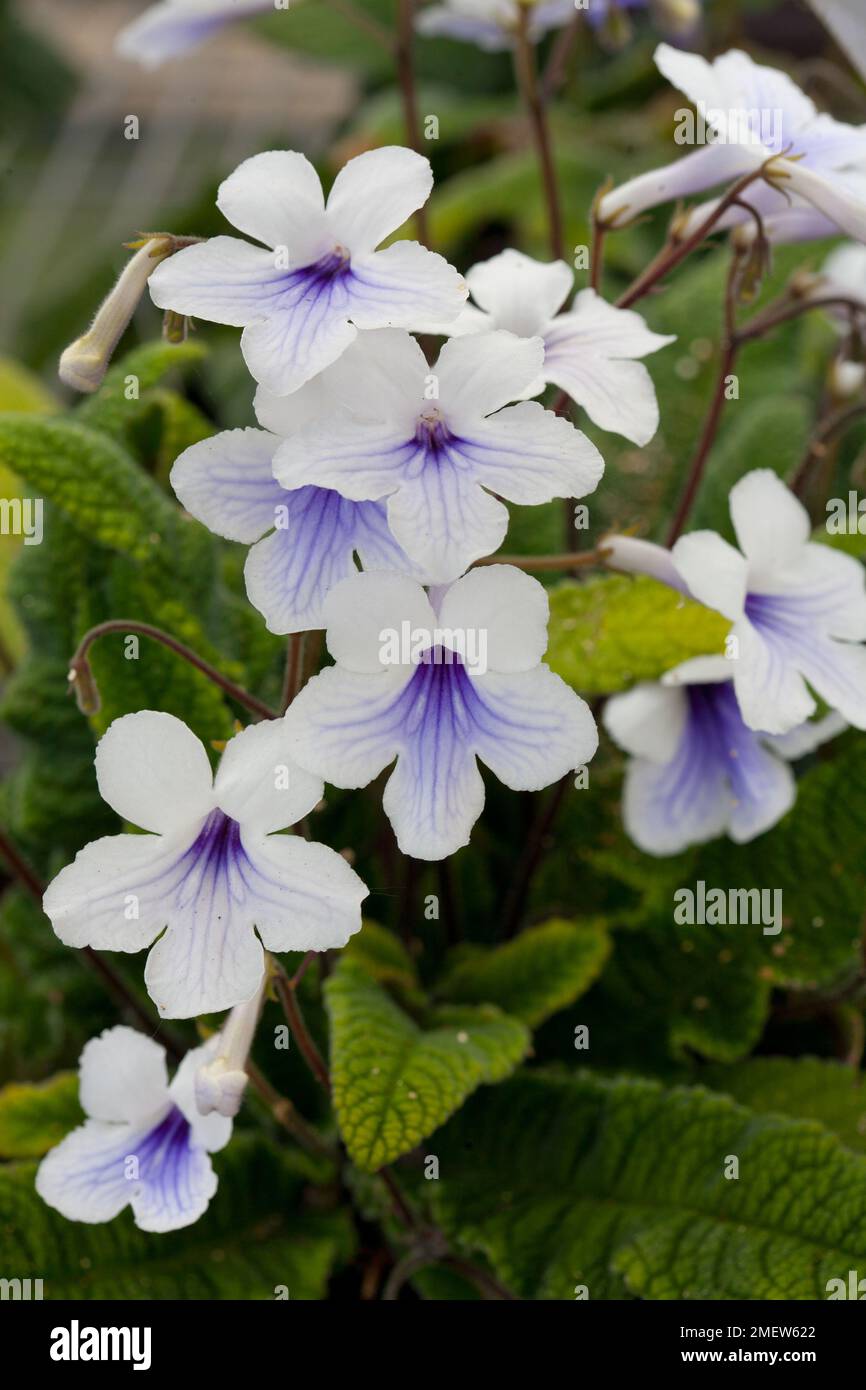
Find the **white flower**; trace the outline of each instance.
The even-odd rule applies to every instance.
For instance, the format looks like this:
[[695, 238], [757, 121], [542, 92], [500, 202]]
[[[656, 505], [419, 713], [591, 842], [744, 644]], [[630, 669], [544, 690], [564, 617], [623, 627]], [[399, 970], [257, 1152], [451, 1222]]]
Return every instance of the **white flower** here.
[[866, 79], [866, 11], [861, 0], [807, 0], [812, 8], [821, 18], [861, 75]]
[[623, 818], [628, 835], [644, 852], [659, 856], [670, 855], [725, 834], [738, 843], [749, 842], [778, 822], [795, 802], [796, 784], [785, 758], [799, 758], [844, 728], [844, 722], [836, 713], [779, 737], [760, 735], [744, 723], [731, 680], [731, 662], [721, 655], [688, 660], [657, 683], [646, 682], [608, 700], [602, 719], [614, 741], [632, 756], [627, 767], [623, 792]]
[[304, 155], [290, 151], [267, 151], [245, 161], [220, 186], [216, 203], [233, 226], [264, 243], [263, 247], [222, 235], [177, 253], [156, 270], [149, 281], [153, 301], [161, 307], [220, 323], [244, 327], [240, 346], [253, 377], [278, 395], [289, 394], [337, 359], [356, 338], [358, 330], [454, 318], [466, 297], [465, 283], [445, 260], [413, 241], [399, 241], [378, 252], [376, 247], [426, 201], [433, 186], [429, 160], [403, 147], [386, 147], [366, 152], [349, 161], [336, 177], [326, 205], [318, 175]]
[[148, 68], [155, 68], [168, 59], [181, 56], [198, 46], [232, 21], [275, 11], [274, 0], [163, 0], [148, 9], [119, 33], [115, 41], [115, 50], [119, 56], [135, 61]]
[[[773, 156], [771, 172], [775, 187], [759, 181], [748, 188], [745, 198], [766, 220], [768, 231], [779, 239], [795, 240], [809, 234], [816, 213], [823, 222], [858, 239], [866, 239], [866, 201], [862, 178], [866, 156], [866, 126], [849, 126], [820, 113], [785, 73], [755, 64], [747, 54], [733, 49], [710, 63], [698, 55], [683, 53], [662, 43], [654, 56], [660, 71], [698, 107], [707, 124], [709, 142], [666, 167], [643, 174], [606, 194], [599, 202], [599, 218], [613, 224], [630, 219], [647, 208], [728, 184], [757, 169]], [[691, 210], [678, 224], [681, 236], [693, 231], [716, 206], [711, 203]], [[735, 206], [716, 224], [719, 229], [752, 221], [750, 212]], [[793, 218], [793, 230], [785, 230], [789, 218]]]
[[[448, 582], [462, 573], [473, 560], [497, 550], [508, 527], [508, 511], [492, 492], [517, 503], [538, 504], [559, 497], [579, 497], [595, 489], [604, 467], [600, 454], [581, 432], [534, 401], [501, 408], [524, 392], [541, 372], [544, 350], [540, 338], [522, 340], [507, 332], [497, 332], [452, 340], [444, 345], [437, 363], [431, 368], [418, 345], [407, 333], [382, 331], [371, 355], [333, 368], [340, 396], [357, 414], [331, 417], [301, 430], [276, 452], [273, 472], [290, 489], [315, 482], [355, 501], [388, 499], [387, 516], [394, 537], [431, 582]], [[382, 423], [357, 418], [369, 400], [376, 400]]]
[[89, 329], [62, 352], [58, 366], [58, 374], [65, 384], [83, 393], [94, 393], [102, 383], [117, 345], [137, 309], [149, 278], [154, 271], [160, 256], [167, 253], [171, 244], [171, 239], [154, 237], [146, 240], [129, 260], [109, 293], [100, 306]]
[[590, 287], [579, 292], [570, 311], [558, 313], [573, 287], [573, 272], [563, 260], [544, 264], [511, 249], [473, 267], [465, 277], [476, 306], [468, 306], [451, 325], [443, 325], [440, 330], [452, 336], [504, 328], [522, 338], [541, 337], [544, 345], [544, 360], [540, 380], [533, 383], [528, 394], [537, 394], [548, 382], [566, 391], [600, 428], [619, 433], [640, 446], [649, 442], [658, 427], [659, 413], [655, 390], [647, 368], [633, 359], [644, 357], [675, 341], [674, 337], [651, 333], [640, 314], [609, 305]]
[[327, 847], [273, 832], [294, 824], [322, 798], [322, 781], [288, 762], [282, 720], [251, 725], [228, 742], [214, 780], [204, 747], [179, 718], [147, 709], [115, 720], [96, 747], [96, 775], [102, 797], [126, 820], [152, 833], [108, 836], [89, 844], [56, 876], [45, 893], [44, 908], [59, 938], [69, 946], [136, 952], [152, 945], [145, 973], [146, 986], [162, 1016], [183, 1017], [221, 1011], [249, 998], [259, 988], [264, 970], [263, 946], [276, 952], [341, 947], [360, 926], [360, 906], [367, 889], [343, 858]]
[[196, 1108], [193, 1092], [194, 1074], [208, 1052], [210, 1043], [187, 1053], [169, 1084], [164, 1049], [151, 1038], [120, 1024], [87, 1043], [80, 1058], [80, 1102], [88, 1118], [57, 1145], [40, 1163], [35, 1188], [44, 1201], [70, 1220], [94, 1223], [109, 1221], [130, 1204], [136, 1224], [147, 1232], [166, 1232], [192, 1224], [204, 1213], [218, 1185], [208, 1154], [224, 1147], [231, 1137], [232, 1121], [219, 1115], [203, 1117]]
[[[334, 588], [325, 603], [328, 648], [336, 663], [309, 681], [291, 705], [285, 719], [291, 755], [304, 766], [341, 788], [365, 786], [396, 758], [398, 762], [385, 787], [383, 803], [402, 851], [419, 859], [442, 859], [466, 844], [484, 803], [484, 786], [477, 764], [479, 758], [508, 788], [536, 791], [589, 761], [597, 746], [597, 730], [587, 705], [541, 661], [547, 642], [548, 599], [540, 583], [510, 566], [476, 568], [445, 591], [428, 597], [417, 582], [393, 575], [361, 574]], [[412, 651], [389, 665], [382, 637], [404, 631], [412, 637]], [[461, 658], [460, 635], [484, 641], [484, 673]]]
[[[356, 572], [355, 553], [365, 569], [391, 569], [410, 574], [414, 568], [389, 529], [384, 501], [352, 501], [329, 489], [313, 485], [288, 491], [273, 476], [273, 459], [281, 443], [307, 423], [339, 409], [339, 399], [329, 386], [330, 368], [289, 396], [277, 397], [258, 387], [255, 412], [265, 429], [236, 429], [206, 439], [181, 452], [171, 471], [171, 483], [184, 508], [220, 536], [251, 545], [244, 568], [247, 595], [273, 632], [283, 634], [323, 627], [322, 602], [334, 584]], [[379, 337], [375, 332], [364, 336], [344, 354], [347, 360], [369, 350], [367, 344]]]
[[514, 46], [521, 8], [526, 8], [528, 36], [535, 43], [549, 31], [564, 25], [575, 17], [575, 0], [462, 0], [447, 0], [444, 4], [429, 5], [419, 11], [416, 22], [419, 32], [430, 37], [445, 37], [472, 42], [487, 51], [500, 51]]
[[730, 492], [731, 515], [741, 552], [710, 530], [694, 532], [680, 538], [671, 552], [672, 564], [694, 598], [730, 618], [733, 625], [728, 638], [734, 687], [744, 721], [750, 728], [781, 735], [808, 720], [817, 707], [809, 687], [856, 728], [866, 728], [866, 601], [863, 567], [857, 560], [826, 545], [811, 543], [809, 514], [779, 478], [770, 470], [756, 470], [743, 477]]

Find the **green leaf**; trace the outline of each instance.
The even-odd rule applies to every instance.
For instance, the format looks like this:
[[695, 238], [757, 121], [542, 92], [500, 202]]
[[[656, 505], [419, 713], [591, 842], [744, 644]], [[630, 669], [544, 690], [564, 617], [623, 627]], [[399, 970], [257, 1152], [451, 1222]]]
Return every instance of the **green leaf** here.
[[722, 651], [730, 623], [719, 614], [686, 599], [670, 588], [646, 577], [604, 576], [579, 584], [568, 580], [550, 591], [549, 643], [546, 660], [551, 668], [577, 690], [592, 695], [619, 691], [640, 680], [654, 680], [681, 662], [698, 655]]
[[833, 1133], [849, 1148], [866, 1154], [866, 1095], [861, 1072], [842, 1062], [817, 1057], [755, 1057], [732, 1066], [710, 1066], [701, 1070], [700, 1079], [706, 1085], [757, 1111], [778, 1113], [800, 1118], [816, 1120]]
[[[442, 1174], [432, 1195], [437, 1216], [449, 1237], [487, 1256], [501, 1279], [524, 1299], [574, 1299], [577, 1285], [586, 1285], [591, 1300], [635, 1295], [650, 1299], [814, 1299], [826, 1297], [826, 1282], [866, 1262], [866, 1159], [847, 1150], [818, 1124], [759, 1114], [700, 1088], [665, 1088], [654, 1082], [622, 1078], [607, 1081], [585, 1072], [573, 1077], [524, 1072], [501, 1087], [480, 1093], [432, 1142]], [[739, 1179], [724, 1176], [730, 1155], [739, 1159]]]
[[491, 1003], [530, 1026], [535, 1026], [582, 995], [599, 975], [610, 953], [610, 942], [603, 926], [555, 919], [525, 931], [513, 941], [491, 950], [472, 949], [455, 960], [439, 984], [438, 991], [444, 998], [457, 1003]]
[[[144, 343], [127, 354], [110, 368], [99, 391], [81, 401], [74, 415], [78, 422], [111, 435], [122, 442], [126, 442], [130, 430], [141, 413], [153, 398], [152, 391], [170, 372], [187, 368], [202, 361], [206, 355], [205, 345], [189, 341], [174, 345], [159, 341]], [[127, 395], [129, 380], [132, 376], [137, 380], [137, 394], [130, 400]]]
[[36, 1164], [18, 1164], [0, 1169], [0, 1227], [6, 1234], [4, 1253], [10, 1271], [20, 1270], [43, 1279], [46, 1299], [274, 1299], [277, 1286], [286, 1286], [290, 1299], [310, 1300], [323, 1298], [332, 1268], [347, 1258], [353, 1241], [346, 1212], [315, 1214], [302, 1209], [302, 1182], [276, 1148], [243, 1134], [213, 1158], [220, 1185], [205, 1215], [190, 1228], [157, 1236], [137, 1230], [128, 1210], [109, 1223], [93, 1225], [69, 1222], [42, 1202], [33, 1189]]
[[500, 1081], [516, 1067], [530, 1045], [526, 1026], [491, 1007], [442, 1009], [435, 1012], [425, 1030], [398, 1007], [381, 986], [353, 961], [343, 959], [326, 986], [326, 1000], [331, 1026], [331, 1069], [334, 1105], [340, 1129], [352, 1160], [364, 1171], [372, 1172], [410, 1150], [450, 1116], [481, 1083]]
[[73, 1128], [82, 1123], [84, 1117], [78, 1100], [79, 1078], [75, 1072], [63, 1072], [41, 1084], [22, 1084], [11, 1082], [0, 1090], [0, 1159], [40, 1157], [53, 1147]]
[[343, 957], [355, 963], [373, 979], [382, 984], [393, 984], [414, 990], [418, 982], [415, 966], [402, 943], [394, 933], [376, 923], [365, 920], [361, 931], [353, 936], [344, 950]]
[[126, 452], [109, 437], [71, 421], [7, 414], [0, 416], [0, 462], [20, 475], [44, 498], [53, 500], [92, 540], [142, 560], [156, 555], [161, 546], [170, 550], [180, 519], [178, 510], [151, 479], [139, 469]]

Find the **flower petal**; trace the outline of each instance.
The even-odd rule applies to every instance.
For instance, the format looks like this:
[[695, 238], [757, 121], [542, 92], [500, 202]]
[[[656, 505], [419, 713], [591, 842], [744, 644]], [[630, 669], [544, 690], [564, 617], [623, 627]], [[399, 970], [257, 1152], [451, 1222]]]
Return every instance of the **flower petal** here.
[[420, 450], [414, 430], [408, 435], [406, 428], [392, 423], [360, 423], [347, 415], [337, 416], [303, 430], [279, 447], [274, 458], [274, 475], [286, 489], [297, 489], [310, 485], [332, 489], [352, 501], [376, 501], [394, 492], [416, 463]]
[[169, 1087], [164, 1048], [152, 1038], [123, 1024], [105, 1030], [85, 1044], [79, 1062], [79, 1095], [82, 1108], [92, 1120], [135, 1123], [150, 1118], [167, 1104]]
[[351, 310], [348, 286], [336, 279], [318, 278], [315, 273], [302, 270], [292, 277], [285, 273], [261, 308], [256, 321], [248, 321], [241, 338], [241, 351], [247, 366], [254, 379], [277, 395], [284, 395], [296, 391], [334, 362], [357, 338], [357, 330], [349, 321]]
[[412, 329], [429, 322], [447, 323], [457, 317], [468, 295], [467, 286], [456, 270], [441, 256], [415, 242], [400, 241], [353, 262], [353, 275], [351, 319], [360, 329], [374, 329], [391, 326]]
[[218, 323], [239, 327], [260, 322], [270, 314], [288, 272], [277, 266], [274, 253], [229, 236], [218, 236], [179, 251], [162, 261], [151, 274], [148, 284], [152, 300], [158, 307]]
[[457, 432], [523, 395], [526, 390], [542, 373], [544, 350], [541, 338], [519, 338], [512, 333], [498, 331], [449, 340], [442, 348], [435, 370], [439, 380], [439, 399], [450, 428]]
[[402, 751], [384, 790], [383, 807], [393, 827], [399, 848], [403, 854], [422, 860], [441, 860], [469, 843], [472, 828], [483, 810], [485, 798], [484, 784], [474, 754], [445, 727], [433, 745], [424, 739], [416, 739]]
[[229, 222], [239, 230], [272, 248], [286, 247], [291, 267], [306, 265], [331, 249], [321, 183], [314, 167], [304, 155], [296, 151], [272, 150], [257, 154], [245, 160], [220, 185], [217, 196], [217, 206]]
[[448, 629], [474, 630], [485, 634], [487, 669], [500, 672], [526, 671], [538, 665], [547, 649], [549, 605], [546, 591], [538, 581], [515, 567], [499, 564], [475, 568], [448, 588], [439, 609], [437, 626]]
[[115, 719], [97, 745], [95, 763], [97, 780], [101, 796], [124, 819], [145, 830], [170, 833], [195, 824], [214, 805], [211, 767], [203, 745], [181, 720], [172, 715], [152, 710], [144, 710]]
[[484, 710], [474, 711], [474, 721], [478, 732], [474, 746], [479, 757], [505, 785], [514, 790], [540, 790], [591, 760], [598, 747], [598, 731], [588, 705], [559, 677], [542, 664], [532, 669], [507, 674], [491, 671], [471, 679]]
[[700, 602], [733, 620], [738, 619], [744, 611], [748, 568], [747, 562], [737, 550], [713, 531], [697, 531], [682, 537], [676, 542], [671, 553], [675, 567], [686, 583], [692, 595]]
[[273, 434], [258, 429], [239, 429], [224, 432], [190, 446], [179, 455], [171, 471], [170, 482], [183, 507], [216, 534], [235, 541], [250, 543], [256, 541], [275, 524], [275, 509], [286, 501], [286, 492], [273, 477], [272, 463], [279, 441]]
[[135, 953], [149, 945], [167, 923], [176, 867], [197, 833], [194, 825], [185, 837], [122, 835], [100, 838], [79, 850], [73, 862], [61, 870], [46, 889], [42, 906], [60, 940], [66, 945]]
[[262, 877], [274, 885], [270, 901], [266, 902], [262, 893], [257, 909], [256, 926], [267, 949], [274, 951], [321, 951], [345, 946], [350, 937], [361, 928], [361, 903], [368, 895], [367, 887], [343, 856], [324, 845], [309, 842], [297, 836], [279, 835], [261, 839], [245, 836], [246, 850]]
[[683, 692], [655, 682], [641, 682], [629, 691], [610, 697], [604, 707], [602, 718], [606, 731], [618, 746], [632, 755], [660, 765], [668, 763], [675, 755], [683, 735], [687, 712], [687, 701]]
[[119, 33], [115, 40], [115, 51], [119, 57], [139, 62], [145, 68], [154, 69], [168, 59], [182, 56], [209, 38], [230, 21], [273, 10], [273, 0], [207, 0], [197, 5], [180, 3], [176, 0], [163, 0], [163, 3], [153, 4]]
[[[338, 404], [330, 384], [330, 368], [310, 379], [289, 395], [276, 395], [261, 384], [257, 386], [254, 401], [254, 411], [259, 424], [272, 434], [287, 438], [335, 409]], [[351, 353], [351, 347], [346, 351]]]
[[375, 675], [329, 666], [310, 680], [293, 701], [285, 717], [286, 730], [291, 757], [335, 786], [350, 788], [366, 786], [394, 759], [400, 746], [399, 723], [399, 697], [407, 682], [406, 669], [381, 671]]
[[474, 302], [492, 317], [497, 328], [508, 330], [522, 338], [540, 335], [571, 292], [574, 277], [572, 269], [562, 260], [543, 264], [513, 249], [507, 249], [498, 255], [472, 266], [466, 277]]
[[866, 201], [851, 190], [845, 180], [834, 176], [831, 172], [821, 173], [804, 164], [785, 159], [778, 159], [774, 166], [774, 173], [784, 174], [784, 189], [792, 194], [799, 195], [849, 236], [861, 241], [866, 240]]
[[264, 834], [294, 825], [321, 800], [324, 789], [322, 781], [289, 762], [284, 724], [281, 718], [252, 724], [233, 737], [225, 747], [215, 779], [214, 790], [219, 807], [246, 830]]
[[763, 628], [758, 628], [746, 619], [736, 623], [730, 635], [737, 643], [738, 658], [733, 664], [735, 690], [745, 723], [751, 728], [772, 734], [782, 734], [805, 722], [815, 710], [815, 703], [795, 662], [788, 644]]
[[602, 196], [598, 205], [598, 215], [601, 221], [612, 226], [623, 225], [649, 208], [706, 191], [739, 178], [754, 167], [749, 153], [737, 144], [708, 144], [692, 151], [672, 163], [637, 176]]
[[358, 419], [388, 422], [398, 433], [414, 434], [418, 417], [425, 404], [425, 383], [431, 378], [431, 369], [418, 342], [404, 329], [379, 328], [365, 331], [328, 371], [328, 378], [335, 399]]
[[327, 626], [326, 641], [330, 653], [341, 666], [356, 672], [381, 673], [384, 664], [381, 655], [384, 630], [399, 628], [404, 621], [412, 628], [431, 630], [436, 624], [435, 613], [421, 585], [408, 577], [380, 572], [370, 572], [356, 575], [334, 588], [328, 596], [324, 614]]
[[807, 511], [776, 473], [768, 469], [757, 469], [743, 476], [731, 490], [729, 503], [732, 520], [740, 547], [750, 562], [750, 587], [756, 587], [753, 580], [762, 570], [771, 573], [797, 560], [809, 538], [811, 527]]
[[447, 583], [462, 575], [473, 561], [496, 551], [505, 539], [509, 521], [507, 507], [476, 483], [450, 456], [437, 467], [426, 466], [416, 481], [405, 484], [389, 498], [387, 512], [390, 529], [405, 551], [433, 584]]
[[604, 462], [596, 446], [567, 420], [536, 402], [527, 401], [504, 409], [484, 420], [473, 422], [460, 440], [456, 450], [472, 464], [475, 478], [492, 491], [516, 503], [539, 504], [560, 497], [582, 497], [594, 491], [603, 473]]
[[65, 1137], [40, 1163], [35, 1182], [36, 1191], [43, 1200], [67, 1219], [92, 1224], [111, 1220], [131, 1202], [132, 1184], [126, 1175], [125, 1159], [130, 1156], [141, 1136], [141, 1129], [128, 1125], [115, 1125], [89, 1119]]
[[401, 226], [429, 197], [433, 187], [433, 175], [429, 160], [412, 150], [399, 146], [388, 146], [366, 151], [348, 161], [338, 173], [328, 198], [327, 209], [328, 222], [337, 239], [354, 254], [361, 254], [374, 250], [384, 238]]
[[203, 1215], [217, 1189], [217, 1178], [208, 1154], [193, 1138], [188, 1122], [179, 1109], [174, 1109], [160, 1131], [143, 1137], [133, 1155], [139, 1159], [140, 1180], [132, 1186], [131, 1202], [136, 1224], [144, 1231], [159, 1233], [180, 1229], [192, 1224]]

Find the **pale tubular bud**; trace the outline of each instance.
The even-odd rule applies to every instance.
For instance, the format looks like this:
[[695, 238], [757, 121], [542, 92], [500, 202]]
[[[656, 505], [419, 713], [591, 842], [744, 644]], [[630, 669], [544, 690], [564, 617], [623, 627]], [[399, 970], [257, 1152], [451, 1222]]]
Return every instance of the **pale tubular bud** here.
[[835, 360], [831, 365], [829, 373], [829, 390], [836, 401], [845, 401], [851, 399], [861, 394], [866, 380], [866, 364], [847, 360]]
[[115, 284], [99, 308], [89, 330], [65, 349], [60, 358], [58, 372], [62, 382], [80, 392], [93, 394], [101, 385], [118, 342], [129, 323], [140, 301], [151, 273], [171, 245], [171, 238], [149, 238], [135, 253], [127, 263]]
[[689, 34], [697, 25], [701, 16], [700, 0], [651, 0], [652, 13], [658, 26], [672, 36], [683, 36]]
[[604, 557], [607, 567], [615, 570], [649, 577], [661, 582], [685, 595], [690, 596], [688, 588], [676, 569], [670, 551], [652, 542], [629, 536], [606, 536], [601, 543], [601, 549], [606, 552]]
[[197, 1070], [195, 1080], [195, 1101], [200, 1114], [206, 1115], [215, 1111], [228, 1118], [234, 1117], [239, 1111], [248, 1080], [246, 1066], [262, 1003], [266, 981], [263, 977], [262, 984], [251, 998], [233, 1008], [218, 1035], [211, 1042], [211, 1058]]

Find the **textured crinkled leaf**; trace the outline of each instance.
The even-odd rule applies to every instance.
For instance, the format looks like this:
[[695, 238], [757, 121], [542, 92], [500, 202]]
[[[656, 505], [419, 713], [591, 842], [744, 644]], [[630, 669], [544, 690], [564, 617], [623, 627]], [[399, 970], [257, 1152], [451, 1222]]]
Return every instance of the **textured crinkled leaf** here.
[[[818, 1124], [758, 1114], [701, 1088], [665, 1088], [654, 1082], [624, 1078], [606, 1080], [585, 1072], [573, 1077], [525, 1072], [500, 1087], [481, 1093], [430, 1143], [441, 1163], [432, 1198], [439, 1220], [450, 1237], [487, 1254], [500, 1278], [525, 1299], [574, 1299], [576, 1286], [587, 1285], [590, 1299], [636, 1295], [652, 1299], [814, 1299], [826, 1297], [826, 1283], [866, 1261], [866, 1158], [853, 1154]], [[739, 1159], [739, 1179], [724, 1176], [730, 1155]]]
[[72, 1129], [83, 1122], [84, 1116], [78, 1099], [80, 1078], [72, 1071], [58, 1074], [45, 1082], [34, 1084], [10, 1082], [0, 1090], [0, 1158], [9, 1159], [40, 1157], [53, 1147]]
[[412, 1149], [457, 1109], [481, 1083], [499, 1081], [515, 1068], [529, 1047], [529, 1033], [523, 1024], [488, 1006], [437, 1010], [428, 1029], [421, 1029], [360, 966], [344, 958], [326, 985], [326, 999], [331, 1027], [331, 1071], [334, 1104], [340, 1129], [353, 1162], [369, 1173]]
[[818, 1121], [835, 1134], [848, 1148], [866, 1153], [866, 1093], [861, 1072], [847, 1064], [832, 1059], [812, 1057], [754, 1057], [729, 1067], [713, 1066], [701, 1070], [700, 1079], [705, 1084], [758, 1112], [771, 1112]]
[[394, 933], [374, 922], [365, 920], [361, 931], [351, 938], [343, 953], [343, 957], [357, 964], [373, 979], [383, 984], [396, 984], [410, 989], [417, 986], [418, 980], [414, 963], [400, 940]]
[[0, 462], [24, 478], [42, 497], [54, 501], [94, 541], [142, 560], [158, 554], [163, 547], [170, 551], [179, 523], [179, 510], [112, 438], [73, 421], [7, 414], [0, 416]]
[[128, 1210], [109, 1223], [93, 1225], [69, 1222], [41, 1201], [33, 1187], [36, 1164], [22, 1163], [0, 1169], [0, 1227], [6, 1234], [4, 1252], [9, 1270], [31, 1271], [43, 1279], [45, 1299], [207, 1299], [272, 1300], [278, 1286], [286, 1286], [290, 1301], [324, 1298], [331, 1270], [349, 1256], [353, 1243], [346, 1212], [315, 1214], [302, 1209], [303, 1185], [286, 1159], [270, 1145], [248, 1136], [236, 1136], [225, 1150], [213, 1156], [220, 1184], [206, 1214], [190, 1228], [157, 1236], [137, 1230]]
[[697, 655], [722, 651], [729, 623], [718, 614], [686, 599], [668, 587], [650, 579], [610, 575], [579, 583], [568, 580], [550, 591], [549, 645], [545, 659], [551, 668], [577, 690], [585, 694], [603, 694], [621, 690], [640, 680], [654, 680], [679, 663]]
[[79, 422], [112, 435], [122, 441], [126, 439], [129, 430], [152, 398], [153, 390], [170, 372], [188, 367], [203, 360], [207, 348], [201, 343], [189, 341], [174, 345], [159, 341], [146, 343], [132, 350], [110, 368], [98, 392], [82, 399], [75, 413]]
[[610, 953], [610, 941], [603, 926], [556, 919], [524, 931], [515, 940], [490, 950], [472, 948], [457, 954], [438, 986], [438, 994], [456, 1003], [492, 1003], [531, 1026], [535, 1026], [582, 995], [599, 975]]

